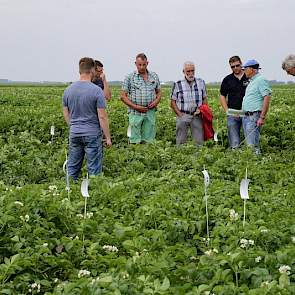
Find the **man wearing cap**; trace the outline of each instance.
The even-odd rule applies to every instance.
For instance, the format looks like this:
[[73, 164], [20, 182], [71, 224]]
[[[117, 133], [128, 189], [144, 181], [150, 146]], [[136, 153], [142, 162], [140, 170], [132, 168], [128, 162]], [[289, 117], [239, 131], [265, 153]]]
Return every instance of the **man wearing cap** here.
[[266, 115], [268, 111], [269, 107], [271, 93], [271, 89], [268, 83], [262, 76], [259, 72], [259, 64], [256, 60], [252, 59], [247, 61], [243, 66], [246, 77], [250, 79], [249, 85], [247, 86], [245, 95], [243, 101], [242, 108], [245, 113], [243, 120], [243, 127], [247, 145], [253, 147], [256, 154], [260, 154], [260, 149], [259, 145], [260, 137], [260, 131], [261, 127], [265, 122]]
[[290, 75], [295, 76], [295, 55], [291, 54], [287, 56], [282, 63], [282, 69], [286, 71], [288, 75]]
[[204, 139], [203, 123], [202, 121], [200, 109], [199, 109], [202, 104], [207, 104], [207, 98], [205, 82], [203, 79], [195, 77], [195, 66], [193, 62], [185, 62], [183, 68], [184, 79], [179, 81], [175, 82], [172, 89], [171, 100], [171, 107], [177, 116], [176, 121], [176, 144], [179, 145], [184, 143], [187, 141], [188, 129], [191, 129], [192, 136], [194, 140], [197, 145], [201, 145], [203, 143]]
[[242, 125], [242, 118], [238, 115], [234, 114], [230, 114], [229, 110], [241, 110], [242, 106], [243, 96], [244, 98], [246, 88], [248, 84], [248, 79], [242, 69], [242, 64], [241, 60], [239, 56], [232, 56], [229, 60], [229, 64], [231, 68], [232, 73], [226, 76], [223, 80], [220, 89], [220, 103], [227, 115], [227, 119], [228, 137], [229, 144], [232, 149], [239, 147], [241, 141], [240, 138], [240, 132]]

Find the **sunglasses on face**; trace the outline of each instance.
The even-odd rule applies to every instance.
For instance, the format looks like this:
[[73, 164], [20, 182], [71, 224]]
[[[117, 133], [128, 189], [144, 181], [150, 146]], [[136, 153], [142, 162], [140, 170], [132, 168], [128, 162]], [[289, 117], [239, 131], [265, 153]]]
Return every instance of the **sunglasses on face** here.
[[241, 67], [241, 64], [237, 64], [239, 65], [232, 65], [231, 68], [232, 69]]

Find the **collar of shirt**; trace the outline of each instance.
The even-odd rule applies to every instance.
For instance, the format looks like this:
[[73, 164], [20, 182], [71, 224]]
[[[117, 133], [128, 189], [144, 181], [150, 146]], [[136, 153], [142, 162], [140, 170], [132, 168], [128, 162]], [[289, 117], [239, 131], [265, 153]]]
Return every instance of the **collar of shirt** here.
[[[150, 72], [147, 70], [147, 77], [148, 77], [147, 81], [154, 81], [154, 79]], [[138, 71], [133, 72], [136, 74], [138, 78], [140, 78], [144, 81], [145, 81], [142, 76]]]
[[260, 76], [262, 75], [258, 72], [258, 73], [254, 75], [254, 76], [249, 79], [251, 81], [253, 81]]
[[239, 79], [238, 75], [237, 77], [234, 73], [230, 74], [233, 75], [231, 76], [240, 81], [241, 81], [245, 79], [246, 77], [245, 73], [244, 72], [240, 79]]

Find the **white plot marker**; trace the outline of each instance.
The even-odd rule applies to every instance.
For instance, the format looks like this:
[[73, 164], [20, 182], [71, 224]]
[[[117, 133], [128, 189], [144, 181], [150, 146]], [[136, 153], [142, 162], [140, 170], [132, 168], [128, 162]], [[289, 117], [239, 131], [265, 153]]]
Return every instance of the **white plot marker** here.
[[68, 164], [67, 153], [66, 155], [66, 159], [64, 163], [63, 164], [63, 170], [66, 175], [66, 190], [68, 193], [68, 197], [70, 200], [70, 195], [69, 197], [70, 191], [69, 177], [68, 168]]
[[218, 131], [214, 132], [214, 140], [217, 144], [218, 140]]
[[83, 179], [82, 183], [81, 184], [81, 193], [84, 198], [88, 198], [89, 197], [88, 188], [89, 184], [89, 180], [87, 179]]
[[81, 187], [81, 193], [84, 198], [85, 202], [84, 207], [84, 219], [86, 219], [87, 211], [87, 199], [89, 196], [88, 189], [89, 185], [88, 172], [87, 174], [87, 178], [82, 180]]
[[52, 125], [50, 129], [50, 133], [53, 137], [55, 134], [55, 127]]
[[[87, 215], [87, 200], [89, 197], [88, 189], [89, 185], [89, 183], [88, 172], [86, 178], [82, 180], [81, 187], [81, 193], [84, 198], [84, 220], [86, 219]], [[84, 248], [84, 241], [85, 237], [84, 232], [84, 226], [83, 228], [83, 234], [82, 238], [83, 242], [83, 250]]]
[[214, 133], [214, 137], [213, 135], [214, 142], [218, 143], [218, 137], [219, 123], [218, 118], [217, 120], [217, 129]]
[[128, 145], [130, 143], [131, 131], [131, 126], [129, 125], [127, 129]]
[[52, 125], [50, 129], [51, 139], [52, 144], [53, 142], [53, 138], [55, 134], [55, 127]]
[[204, 191], [205, 197], [206, 213], [206, 219], [207, 235], [207, 239], [209, 245], [210, 236], [209, 238], [209, 224], [208, 207], [208, 202], [207, 189], [210, 183], [210, 178], [208, 172], [204, 166], [204, 170], [202, 171], [204, 178]]
[[131, 136], [131, 127], [129, 124], [127, 131], [127, 137], [130, 138]]
[[250, 180], [248, 179], [247, 178], [247, 167], [244, 180], [243, 178], [240, 184], [240, 195], [242, 200], [244, 200], [244, 214], [243, 223], [243, 227], [245, 226], [246, 212], [246, 200], [250, 199], [249, 198], [248, 188]]

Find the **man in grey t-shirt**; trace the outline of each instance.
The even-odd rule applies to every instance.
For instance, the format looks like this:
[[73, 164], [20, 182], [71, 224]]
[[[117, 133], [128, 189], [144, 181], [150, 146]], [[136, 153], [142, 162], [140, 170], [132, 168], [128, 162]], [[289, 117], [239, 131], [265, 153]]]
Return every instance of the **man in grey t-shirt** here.
[[87, 169], [90, 176], [98, 175], [102, 170], [103, 147], [102, 146], [102, 130], [106, 139], [106, 144], [108, 147], [112, 146], [109, 128], [108, 117], [105, 108], [105, 101], [103, 92], [101, 88], [91, 83], [94, 73], [95, 64], [92, 58], [85, 57], [79, 60], [79, 64], [80, 80], [73, 83], [65, 89], [63, 97], [63, 112], [65, 120], [70, 127], [69, 157], [68, 164], [68, 170], [69, 174], [74, 180], [78, 180], [85, 153], [87, 160]]

